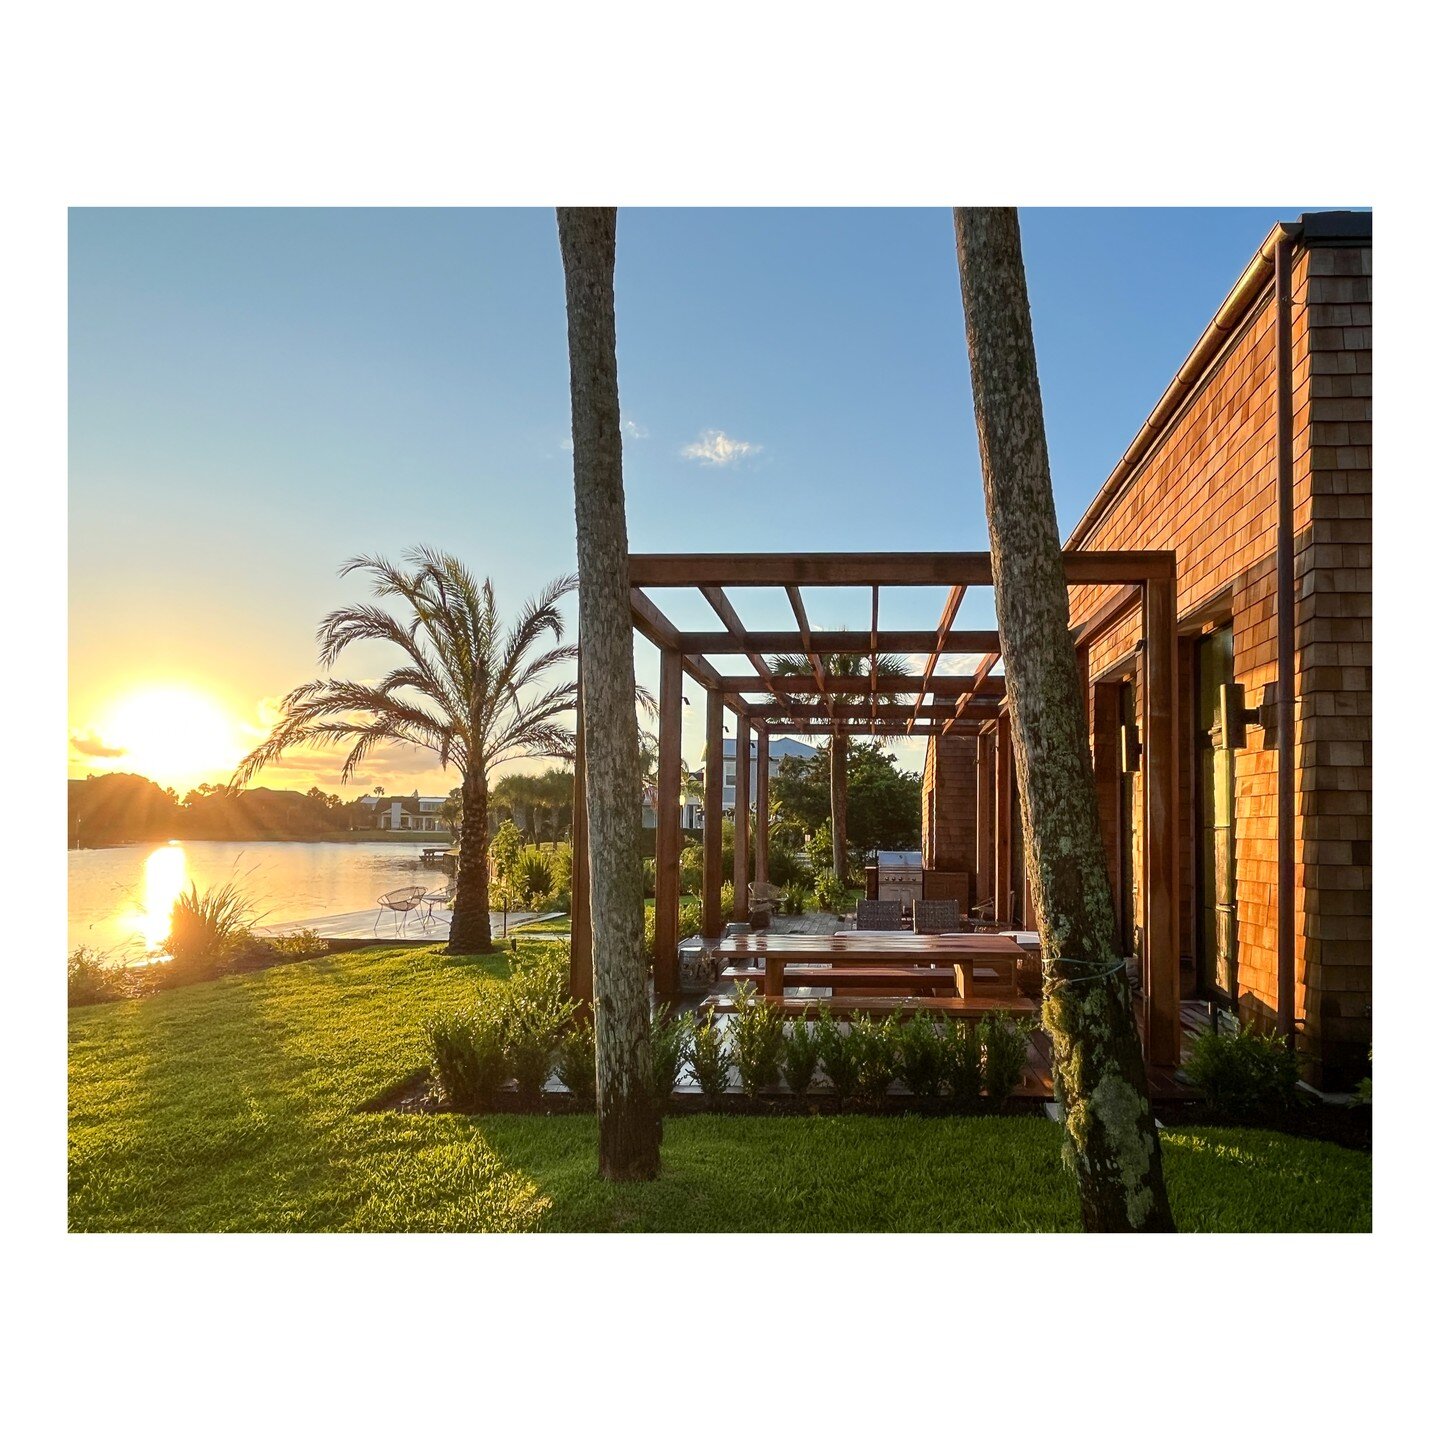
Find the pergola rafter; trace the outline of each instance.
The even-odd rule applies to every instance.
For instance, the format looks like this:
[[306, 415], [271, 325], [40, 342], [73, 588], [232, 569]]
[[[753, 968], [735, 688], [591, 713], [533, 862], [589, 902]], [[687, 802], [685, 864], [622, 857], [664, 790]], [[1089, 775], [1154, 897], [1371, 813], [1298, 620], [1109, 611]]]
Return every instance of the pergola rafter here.
[[[757, 882], [768, 878], [768, 750], [772, 735], [829, 734], [913, 737], [975, 736], [996, 755], [983, 810], [993, 836], [983, 864], [994, 867], [994, 894], [1003, 897], [1009, 884], [1009, 727], [1005, 680], [991, 673], [1001, 658], [998, 632], [953, 628], [967, 588], [994, 584], [988, 552], [784, 554], [653, 554], [628, 557], [633, 626], [661, 650], [660, 761], [657, 791], [656, 992], [664, 1000], [678, 994], [679, 825], [668, 812], [679, 810], [681, 675], [687, 675], [707, 691], [707, 811], [703, 898], [708, 934], [720, 915], [719, 807], [723, 780], [723, 709], [736, 716], [737, 752], [737, 906], [743, 911], [741, 855], [753, 855]], [[1152, 1063], [1176, 1063], [1179, 1041], [1178, 778], [1175, 560], [1172, 551], [1069, 551], [1062, 556], [1067, 585], [1125, 587], [1074, 636], [1082, 658], [1101, 635], [1140, 606], [1143, 618], [1145, 821], [1143, 955], [1147, 1050]], [[868, 630], [814, 631], [801, 596], [802, 587], [864, 588], [871, 592]], [[935, 630], [881, 629], [881, 589], [885, 587], [947, 587], [947, 597]], [[725, 592], [737, 588], [782, 588], [796, 619], [795, 632], [747, 630]], [[718, 631], [681, 631], [645, 591], [698, 589], [725, 627]], [[578, 843], [574, 891], [572, 990], [589, 998], [588, 875]], [[868, 656], [869, 674], [847, 678], [827, 674], [821, 656], [842, 653]], [[876, 673], [881, 655], [924, 657], [915, 676], [881, 677]], [[777, 678], [766, 656], [805, 654], [812, 675]], [[753, 844], [749, 833], [748, 736], [756, 735], [758, 762]], [[942, 655], [981, 656], [970, 675], [936, 674]], [[579, 745], [576, 768], [577, 837], [584, 834], [584, 749]], [[721, 674], [713, 657], [747, 656], [755, 676]], [[881, 705], [881, 696], [912, 696], [904, 709]]]

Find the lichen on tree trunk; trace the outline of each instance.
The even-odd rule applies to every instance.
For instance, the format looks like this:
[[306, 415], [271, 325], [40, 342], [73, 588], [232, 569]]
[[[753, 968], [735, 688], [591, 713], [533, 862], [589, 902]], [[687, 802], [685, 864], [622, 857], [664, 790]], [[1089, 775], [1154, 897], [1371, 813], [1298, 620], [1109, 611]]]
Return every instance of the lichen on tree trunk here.
[[556, 212], [565, 274], [570, 365], [579, 595], [580, 662], [584, 715], [594, 980], [600, 1175], [611, 1180], [654, 1179], [659, 1169], [659, 1124], [651, 1089], [649, 984], [643, 937], [643, 896], [640, 839], [642, 778], [638, 747], [615, 338], [614, 285], [616, 213], [613, 208], [561, 208]]
[[1045, 960], [1043, 1020], [1053, 1044], [1053, 1082], [1065, 1114], [1066, 1152], [1078, 1178], [1083, 1222], [1087, 1230], [1167, 1230], [1173, 1227], [1128, 981], [1119, 954], [1075, 654], [1069, 631], [1069, 606], [1049, 466], [1017, 212], [1012, 209], [955, 209], [955, 230], [992, 555], [995, 600], [1021, 803], [1027, 868]]

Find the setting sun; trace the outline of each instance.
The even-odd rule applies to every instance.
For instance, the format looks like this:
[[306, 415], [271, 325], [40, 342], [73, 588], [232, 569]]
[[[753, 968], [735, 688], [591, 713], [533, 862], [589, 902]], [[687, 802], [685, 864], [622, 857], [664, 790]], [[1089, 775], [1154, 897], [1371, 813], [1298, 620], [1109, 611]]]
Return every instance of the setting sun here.
[[161, 784], [191, 783], [198, 777], [231, 770], [244, 749], [236, 723], [209, 694], [182, 686], [165, 686], [136, 691], [117, 702], [99, 727], [105, 738], [124, 753], [124, 768], [146, 775]]

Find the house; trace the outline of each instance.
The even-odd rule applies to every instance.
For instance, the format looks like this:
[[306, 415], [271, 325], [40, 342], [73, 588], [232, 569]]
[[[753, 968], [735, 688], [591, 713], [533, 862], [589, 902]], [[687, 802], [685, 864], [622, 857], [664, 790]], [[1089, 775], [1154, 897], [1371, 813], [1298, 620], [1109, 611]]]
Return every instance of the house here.
[[[778, 737], [770, 742], [768, 772], [772, 778], [778, 774], [780, 761], [787, 757], [810, 760], [819, 752], [813, 747], [790, 738]], [[723, 744], [724, 783], [723, 794], [723, 808], [727, 811], [734, 811], [736, 795], [736, 741], [734, 737], [726, 737]], [[749, 743], [750, 769], [749, 788], [752, 804], [756, 791], [756, 742], [752, 738]]]
[[[1371, 549], [1371, 216], [1338, 212], [1306, 215], [1268, 236], [1066, 542], [1067, 552], [1174, 551], [1177, 634], [1179, 920], [1181, 995], [1293, 1033], [1324, 1084], [1343, 1086], [1365, 1071], [1371, 1036], [1372, 592]], [[1144, 799], [1143, 610], [1110, 585], [1072, 588], [1071, 615], [1079, 643], [1097, 788], [1122, 948], [1143, 949]], [[1006, 918], [1025, 923], [1029, 910], [1008, 726], [1003, 720], [987, 734], [932, 738], [924, 775], [923, 845], [926, 865], [968, 872], [975, 894], [997, 897]], [[1293, 805], [1280, 789], [1279, 656], [1287, 642], [1294, 652]], [[1293, 607], [1277, 603], [1281, 466], [1293, 481]], [[1277, 278], [1290, 328], [1289, 345], [1277, 344]], [[1282, 846], [1281, 811], [1292, 816], [1293, 842]]]
[[426, 833], [449, 833], [451, 827], [440, 817], [440, 811], [450, 797], [421, 797], [417, 791], [410, 796], [397, 797], [369, 795], [362, 797], [359, 803], [369, 820], [362, 828], [381, 830], [402, 830]]

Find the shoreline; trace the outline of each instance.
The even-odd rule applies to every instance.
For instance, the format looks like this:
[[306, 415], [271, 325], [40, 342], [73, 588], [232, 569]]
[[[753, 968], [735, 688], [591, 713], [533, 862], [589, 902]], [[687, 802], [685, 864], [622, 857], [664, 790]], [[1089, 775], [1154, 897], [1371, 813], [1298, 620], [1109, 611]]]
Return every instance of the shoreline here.
[[339, 831], [320, 835], [298, 836], [276, 835], [179, 835], [118, 841], [112, 844], [67, 846], [67, 854], [140, 846], [190, 842], [201, 843], [349, 843], [374, 843], [412, 846], [416, 849], [436, 848], [443, 845], [448, 848], [458, 843], [455, 837], [440, 832], [396, 832]]

